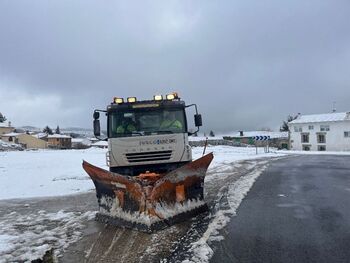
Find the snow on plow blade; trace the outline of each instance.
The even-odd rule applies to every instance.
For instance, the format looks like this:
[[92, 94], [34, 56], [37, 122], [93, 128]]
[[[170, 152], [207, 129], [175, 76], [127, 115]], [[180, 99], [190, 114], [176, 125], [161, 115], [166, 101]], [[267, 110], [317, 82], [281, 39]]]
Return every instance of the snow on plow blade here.
[[147, 232], [151, 232], [155, 230], [159, 230], [178, 222], [183, 221], [206, 210], [207, 206], [203, 200], [203, 191], [204, 179], [207, 169], [213, 158], [213, 154], [210, 153], [202, 157], [179, 168], [165, 174], [145, 173], [134, 177], [117, 174], [94, 166], [83, 160], [83, 168], [89, 175], [95, 184], [99, 207], [99, 212], [96, 216], [97, 220], [107, 223], [130, 228], [135, 228]]

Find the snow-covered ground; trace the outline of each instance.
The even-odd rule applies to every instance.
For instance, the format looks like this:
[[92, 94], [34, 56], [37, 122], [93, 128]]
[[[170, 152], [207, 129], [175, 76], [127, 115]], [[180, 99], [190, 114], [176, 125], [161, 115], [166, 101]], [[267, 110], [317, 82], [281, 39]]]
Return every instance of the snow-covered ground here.
[[3, 151], [8, 151], [23, 150], [23, 149], [20, 145], [12, 143], [6, 142], [2, 140], [0, 140], [0, 152]]
[[[61, 196], [94, 190], [94, 185], [81, 167], [82, 159], [86, 160], [96, 165], [107, 169], [105, 162], [105, 149], [91, 148], [84, 150], [64, 150], [60, 151], [50, 150], [7, 152], [0, 152], [0, 199], [24, 198], [50, 196]], [[254, 147], [250, 148], [223, 146], [208, 146], [205, 153], [214, 152], [214, 159], [209, 169], [209, 174], [206, 179], [206, 185], [217, 184], [219, 178], [223, 180], [226, 188], [225, 192], [215, 192], [219, 201], [222, 194], [226, 195], [228, 202], [228, 207], [222, 207], [212, 213], [208, 227], [203, 236], [191, 244], [190, 250], [192, 257], [186, 262], [208, 262], [213, 253], [210, 242], [221, 241], [220, 231], [236, 213], [237, 208], [255, 181], [268, 164], [266, 159], [255, 160], [261, 158], [269, 158], [293, 154], [350, 154], [350, 153], [310, 152], [274, 151], [265, 154], [263, 148], [259, 148], [258, 155]], [[29, 213], [18, 212], [1, 209], [4, 215], [0, 219], [0, 262], [23, 261], [40, 257], [51, 247], [55, 247], [58, 252], [63, 250], [70, 244], [75, 242], [81, 237], [85, 222], [93, 219], [95, 211], [74, 212], [57, 209], [57, 212], [41, 210], [33, 211], [29, 203], [27, 209]], [[242, 160], [249, 160], [248, 165], [251, 171], [237, 180], [227, 183], [232, 175], [232, 169], [239, 168]], [[193, 158], [196, 159], [203, 155], [203, 147], [194, 147], [193, 152]]]
[[105, 150], [95, 149], [83, 150], [49, 150], [27, 151], [22, 151], [0, 152], [0, 199], [24, 198], [50, 196], [56, 196], [88, 191], [95, 188], [93, 183], [83, 169], [81, 164], [83, 159], [102, 167], [106, 168], [105, 159]]
[[[94, 189], [94, 185], [81, 166], [83, 159], [93, 164], [101, 167], [107, 169], [105, 162], [105, 149], [91, 148], [84, 150], [47, 150], [12, 152], [0, 152], [0, 199], [27, 198], [65, 195], [89, 191]], [[214, 151], [214, 160], [210, 168], [241, 160], [277, 156], [276, 153], [264, 153], [263, 148], [259, 149], [259, 153], [257, 156], [254, 148], [243, 148], [227, 146], [216, 146], [207, 148], [206, 152]], [[193, 149], [193, 158], [196, 159], [202, 155], [203, 147], [197, 147]]]
[[[59, 151], [49, 150], [10, 152], [0, 152], [0, 199], [26, 198], [50, 196], [60, 196], [89, 191], [94, 189], [94, 185], [82, 168], [81, 164], [83, 159], [107, 169], [105, 162], [106, 149], [91, 148], [84, 150], [63, 150]], [[56, 256], [70, 244], [76, 241], [81, 237], [84, 226], [82, 222], [90, 220], [95, 216], [94, 210], [82, 213], [61, 210], [57, 212], [49, 212], [44, 210], [36, 211], [31, 211], [28, 203], [29, 213], [22, 214], [21, 212], [10, 211], [2, 216], [0, 220], [0, 262], [31, 260], [42, 256], [51, 246], [56, 248]], [[264, 153], [263, 149], [259, 149], [259, 153], [257, 156], [255, 148], [242, 148], [227, 146], [209, 146], [205, 153], [214, 152], [214, 160], [209, 169], [218, 171], [225, 168], [240, 160], [254, 159], [264, 157], [273, 157], [281, 155], [274, 153]], [[207, 246], [207, 240], [201, 239], [197, 245], [193, 245], [194, 255], [200, 249], [205, 249], [210, 257], [210, 250]], [[206, 234], [213, 239], [213, 233], [224, 226], [223, 222], [214, 222]], [[193, 158], [196, 159], [203, 155], [203, 147], [195, 147], [193, 151]], [[218, 216], [223, 220], [227, 220], [226, 215], [224, 217]], [[214, 178], [208, 176], [208, 181]]]
[[55, 247], [55, 257], [60, 256], [60, 253], [71, 244], [79, 240], [85, 227], [82, 222], [93, 219], [96, 212], [90, 211], [84, 213], [76, 212], [67, 212], [62, 210], [54, 213], [49, 213], [44, 210], [23, 215], [14, 211], [3, 216], [0, 221], [0, 263], [11, 262], [28, 262], [42, 257], [51, 247]]

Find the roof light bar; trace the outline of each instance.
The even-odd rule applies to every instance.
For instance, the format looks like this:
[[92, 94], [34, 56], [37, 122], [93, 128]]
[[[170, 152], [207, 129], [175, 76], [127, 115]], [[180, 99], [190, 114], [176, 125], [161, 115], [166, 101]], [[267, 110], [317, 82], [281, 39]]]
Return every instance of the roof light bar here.
[[113, 103], [119, 104], [124, 103], [124, 99], [122, 98], [114, 97], [113, 101], [115, 102]]
[[127, 100], [127, 102], [131, 103], [135, 103], [137, 101], [136, 97], [128, 97]]
[[178, 99], [178, 94], [176, 92], [172, 92], [174, 93], [168, 94], [167, 93], [166, 98], [167, 100], [171, 100]]
[[158, 101], [163, 100], [163, 96], [161, 95], [154, 95], [154, 100]]

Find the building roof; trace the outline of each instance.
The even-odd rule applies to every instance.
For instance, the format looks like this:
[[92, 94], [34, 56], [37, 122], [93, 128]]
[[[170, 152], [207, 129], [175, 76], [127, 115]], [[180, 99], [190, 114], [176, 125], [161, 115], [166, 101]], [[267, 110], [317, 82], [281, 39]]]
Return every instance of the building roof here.
[[45, 133], [38, 133], [36, 134], [30, 134], [34, 137], [40, 139], [47, 137], [47, 134]]
[[70, 136], [62, 134], [55, 134], [51, 135], [48, 135], [48, 138], [72, 138]]
[[350, 112], [338, 112], [340, 113], [335, 112], [335, 113], [320, 114], [306, 115], [299, 115], [298, 118], [288, 123], [290, 124], [294, 124], [311, 123], [333, 122], [344, 121], [350, 121]]
[[3, 137], [14, 137], [22, 134], [24, 133], [20, 133], [13, 132], [9, 133], [1, 135]]
[[0, 122], [0, 127], [13, 128], [12, 125], [11, 127], [9, 122]]
[[72, 143], [81, 143], [85, 140], [83, 138], [72, 138]]

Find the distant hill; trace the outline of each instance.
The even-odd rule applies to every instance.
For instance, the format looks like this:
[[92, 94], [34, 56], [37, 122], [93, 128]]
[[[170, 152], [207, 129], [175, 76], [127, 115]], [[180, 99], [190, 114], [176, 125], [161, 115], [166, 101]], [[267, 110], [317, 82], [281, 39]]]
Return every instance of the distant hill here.
[[22, 129], [27, 131], [31, 131], [36, 132], [43, 130], [42, 129], [32, 126], [20, 126], [22, 127], [18, 127], [16, 128]]

